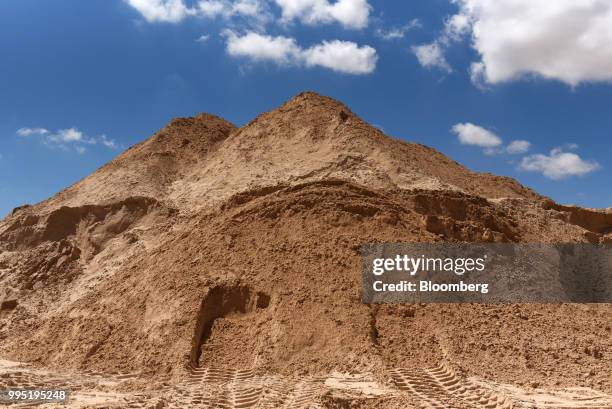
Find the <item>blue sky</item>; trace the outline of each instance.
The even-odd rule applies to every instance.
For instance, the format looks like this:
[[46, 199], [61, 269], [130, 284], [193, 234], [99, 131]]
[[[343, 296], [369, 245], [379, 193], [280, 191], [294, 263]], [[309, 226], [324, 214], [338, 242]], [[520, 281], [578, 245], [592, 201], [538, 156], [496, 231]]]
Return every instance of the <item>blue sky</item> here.
[[612, 143], [612, 6], [606, 1], [586, 0], [578, 6], [567, 0], [552, 1], [532, 0], [499, 1], [492, 5], [483, 0], [436, 0], [401, 2], [354, 0], [62, 0], [47, 2], [28, 0], [4, 0], [0, 4], [0, 216], [21, 204], [38, 202], [74, 183], [119, 154], [121, 150], [148, 137], [174, 117], [211, 112], [241, 126], [262, 111], [271, 109], [303, 90], [313, 90], [341, 100], [364, 119], [396, 137], [429, 145], [474, 170], [510, 176], [559, 202], [595, 207], [612, 207]]

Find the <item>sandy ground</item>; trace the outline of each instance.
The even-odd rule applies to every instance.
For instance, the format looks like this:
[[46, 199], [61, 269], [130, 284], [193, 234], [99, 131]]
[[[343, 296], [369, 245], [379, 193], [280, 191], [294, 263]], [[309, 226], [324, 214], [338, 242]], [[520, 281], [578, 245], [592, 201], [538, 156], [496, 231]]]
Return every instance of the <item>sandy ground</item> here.
[[123, 408], [258, 408], [264, 409], [291, 408], [446, 408], [603, 408], [612, 408], [612, 396], [589, 388], [562, 388], [558, 389], [524, 388], [490, 382], [477, 378], [462, 378], [446, 367], [424, 368], [402, 368], [389, 370], [387, 382], [378, 382], [372, 374], [335, 373], [318, 377], [286, 377], [268, 374], [258, 374], [254, 371], [212, 368], [193, 370], [189, 379], [184, 382], [173, 384], [139, 374], [54, 373], [15, 362], [0, 360], [0, 389], [15, 389], [58, 388], [70, 391], [70, 399], [64, 403], [1, 403], [9, 407]]

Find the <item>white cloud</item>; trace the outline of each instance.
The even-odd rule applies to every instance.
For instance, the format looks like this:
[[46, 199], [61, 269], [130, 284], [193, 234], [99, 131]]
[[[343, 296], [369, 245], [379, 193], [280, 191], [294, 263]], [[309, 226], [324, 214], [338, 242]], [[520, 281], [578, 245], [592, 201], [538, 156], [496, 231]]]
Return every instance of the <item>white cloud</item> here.
[[[193, 6], [188, 6], [185, 0], [124, 0], [135, 9], [149, 22], [160, 22], [177, 23], [190, 16], [198, 16], [210, 18], [221, 17], [227, 19], [238, 17], [250, 18], [261, 25], [273, 18], [269, 10], [269, 3], [273, 0], [201, 0]], [[310, 25], [337, 22], [346, 28], [361, 29], [368, 25], [371, 8], [367, 0], [337, 0], [333, 2], [326, 0], [275, 0], [281, 11], [281, 20], [286, 23], [290, 22], [296, 19]]]
[[437, 39], [430, 43], [411, 47], [421, 65], [426, 68], [437, 68], [450, 73], [452, 69], [445, 56], [446, 50], [453, 43], [462, 39], [469, 31], [471, 27], [469, 18], [465, 15], [460, 13], [452, 16], [445, 21], [444, 29]]
[[544, 78], [558, 80], [573, 86], [586, 82], [612, 82], [612, 0], [497, 0], [452, 0], [460, 6], [459, 14], [468, 21], [472, 35], [472, 45], [482, 58], [472, 66], [471, 73], [474, 80], [494, 84], [518, 79], [527, 75], [536, 75]]
[[438, 41], [434, 41], [434, 42], [417, 46], [413, 46], [412, 50], [416, 56], [419, 62], [423, 67], [430, 68], [438, 68], [448, 72], [452, 71], [450, 66], [445, 58], [444, 51], [441, 45]]
[[303, 57], [307, 66], [321, 66], [335, 71], [353, 74], [368, 74], [375, 70], [377, 59], [377, 54], [375, 49], [369, 46], [365, 46], [359, 47], [356, 43], [345, 41], [335, 40], [329, 42], [325, 41], [321, 44], [312, 47], [303, 51]]
[[484, 89], [488, 88], [486, 86], [487, 81], [485, 77], [485, 65], [481, 62], [473, 62], [470, 66], [469, 72], [470, 74], [470, 79], [473, 84], [479, 88]]
[[253, 32], [249, 32], [241, 36], [228, 29], [224, 34], [227, 39], [226, 49], [228, 54], [235, 57], [241, 57], [256, 61], [270, 61], [280, 65], [304, 65], [308, 67], [318, 66], [345, 73], [354, 74], [366, 74], [374, 72], [378, 56], [375, 49], [369, 46], [360, 46], [352, 42], [336, 40], [332, 41], [325, 41], [320, 44], [304, 49], [299, 46], [294, 38], [279, 36], [274, 37]]
[[128, 4], [134, 8], [149, 22], [163, 22], [176, 23], [188, 16], [196, 13], [196, 9], [188, 8], [182, 0], [126, 0]]
[[461, 39], [470, 32], [471, 28], [471, 22], [469, 17], [465, 14], [459, 13], [448, 18], [445, 22], [444, 27], [444, 31], [441, 37], [441, 41], [445, 43], [449, 43], [452, 41], [457, 41]]
[[187, 6], [184, 0], [124, 0], [134, 8], [150, 23], [157, 22], [178, 23], [188, 17], [193, 16], [212, 18], [221, 17], [227, 19], [235, 17], [243, 17], [252, 19], [256, 23], [260, 24], [264, 23], [271, 18], [267, 9], [267, 3], [262, 0], [202, 0], [193, 6]]
[[[523, 157], [518, 167], [522, 171], [539, 172], [550, 179], [559, 180], [571, 176], [581, 176], [602, 168], [596, 161], [584, 160], [578, 154], [566, 151], [577, 149], [577, 144], [567, 144], [551, 150], [549, 155], [535, 154]], [[524, 140], [515, 140], [502, 148], [503, 141], [501, 137], [486, 129], [471, 123], [457, 123], [450, 130], [457, 135], [461, 144], [483, 147], [486, 154], [525, 154], [531, 147], [531, 142]]]
[[391, 40], [395, 40], [404, 38], [405, 35], [407, 30], [402, 27], [398, 28], [393, 28], [386, 30], [381, 28], [377, 29], [375, 33], [376, 35], [384, 40], [390, 41]]
[[332, 4], [327, 0], [275, 0], [277, 4], [282, 10], [282, 20], [288, 22], [297, 19], [306, 24], [314, 25], [315, 24], [338, 22], [347, 28], [358, 29], [365, 28], [368, 24], [369, 16], [371, 8], [367, 0], [338, 0]]
[[93, 145], [100, 144], [110, 149], [117, 149], [118, 145], [113, 139], [109, 139], [105, 134], [98, 137], [88, 137], [76, 128], [71, 128], [61, 129], [55, 132], [52, 132], [45, 128], [21, 128], [16, 131], [17, 135], [24, 137], [35, 135], [40, 136], [43, 143], [50, 146], [55, 146], [64, 149], [72, 148], [79, 153], [84, 153], [86, 149], [83, 145]]
[[205, 16], [210, 18], [214, 18], [225, 14], [229, 11], [226, 2], [215, 0], [207, 0], [205, 1], [200, 1], [198, 6], [201, 13]]
[[198, 4], [197, 13], [208, 18], [214, 18], [221, 17], [225, 19], [230, 19], [236, 17], [241, 17], [249, 19], [261, 26], [268, 22], [272, 17], [268, 9], [267, 3], [260, 0], [201, 0]]
[[65, 129], [58, 130], [56, 134], [49, 135], [48, 139], [49, 139], [55, 142], [77, 142], [83, 140], [83, 133], [75, 128], [69, 128]]
[[375, 35], [380, 38], [387, 41], [396, 40], [404, 38], [407, 32], [414, 29], [421, 28], [422, 26], [419, 20], [415, 18], [405, 25], [400, 27], [395, 27], [388, 29], [379, 28], [375, 31]]
[[229, 55], [236, 57], [245, 57], [257, 61], [262, 61], [269, 60], [281, 65], [285, 65], [291, 63], [295, 63], [302, 51], [294, 39], [282, 36], [273, 37], [268, 35], [259, 34], [254, 32], [250, 32], [242, 36], [237, 35], [234, 31], [227, 30], [224, 34], [227, 38], [226, 50]]
[[118, 146], [115, 140], [107, 138], [107, 136], [105, 135], [101, 135], [99, 139], [100, 143], [106, 147], [110, 149], [118, 149]]
[[[461, 144], [477, 146], [484, 148], [484, 153], [488, 155], [503, 154], [508, 154], [512, 155], [521, 154], [528, 152], [531, 146], [530, 142], [526, 140], [512, 140], [507, 146], [503, 146], [503, 139], [495, 133], [480, 126], [468, 122], [466, 123], [458, 123], [451, 128], [451, 131], [457, 135]], [[566, 145], [570, 148], [572, 146]]]
[[502, 139], [500, 137], [484, 128], [470, 123], [459, 123], [454, 125], [451, 130], [457, 135], [461, 144], [478, 146], [484, 148], [490, 149], [499, 147], [502, 143]]
[[530, 149], [531, 145], [532, 144], [528, 141], [524, 140], [514, 140], [505, 148], [505, 152], [506, 152], [510, 154], [521, 154], [525, 153]]
[[49, 133], [48, 129], [42, 128], [19, 128], [16, 133], [20, 136], [27, 137], [27, 136], [36, 135], [44, 135]]
[[206, 42], [210, 39], [210, 35], [202, 35], [196, 39], [196, 42], [204, 43]]
[[261, 15], [264, 11], [264, 7], [259, 1], [255, 0], [240, 0], [233, 3], [231, 8], [233, 13], [245, 16], [252, 16], [252, 17]]
[[575, 153], [569, 152], [565, 152], [563, 148], [556, 148], [551, 151], [549, 155], [537, 154], [531, 155], [523, 158], [518, 168], [525, 171], [539, 172], [550, 179], [559, 180], [571, 176], [581, 176], [602, 168], [597, 162], [585, 160]]

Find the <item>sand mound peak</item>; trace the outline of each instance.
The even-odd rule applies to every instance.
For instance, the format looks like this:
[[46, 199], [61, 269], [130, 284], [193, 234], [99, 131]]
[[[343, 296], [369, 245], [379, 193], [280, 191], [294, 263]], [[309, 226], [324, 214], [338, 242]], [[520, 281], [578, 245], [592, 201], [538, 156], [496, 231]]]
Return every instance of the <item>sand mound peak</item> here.
[[[147, 141], [150, 144], [165, 138], [165, 137], [178, 140], [191, 142], [210, 143], [218, 142], [226, 138], [235, 128], [233, 124], [215, 115], [205, 113], [201, 113], [192, 117], [181, 117], [172, 119], [169, 124], [164, 127], [155, 135]], [[179, 145], [180, 148], [185, 145]]]
[[540, 196], [509, 178], [473, 173], [431, 148], [394, 139], [364, 121], [337, 100], [310, 92], [298, 95], [279, 107], [260, 115], [243, 127], [233, 132], [220, 146], [204, 167], [195, 169], [185, 178], [183, 184], [174, 186], [170, 196], [175, 202], [188, 203], [192, 209], [218, 204], [236, 193], [258, 187], [273, 186], [279, 183], [293, 184], [332, 178], [343, 179], [374, 188], [451, 190], [480, 195], [489, 198], [514, 197], [534, 199]]
[[122, 200], [130, 196], [151, 197], [179, 210], [192, 211], [216, 206], [234, 194], [254, 188], [286, 183], [292, 184], [331, 178], [343, 179], [374, 188], [453, 190], [490, 198], [540, 198], [536, 193], [509, 178], [474, 173], [431, 148], [394, 139], [362, 120], [339, 101], [309, 91], [298, 95], [277, 108], [262, 114], [240, 129], [225, 120], [208, 113], [186, 118], [176, 118], [147, 140], [130, 148], [115, 159], [85, 179], [38, 206], [36, 212], [48, 212], [60, 206], [77, 206]]
[[180, 180], [194, 168], [202, 167], [223, 142], [237, 127], [220, 117], [208, 114], [200, 114], [193, 117], [173, 119], [170, 123], [145, 141], [131, 147], [94, 173], [45, 202], [37, 206], [37, 212], [48, 212], [60, 206], [77, 206], [120, 201], [132, 196], [148, 197], [167, 203], [167, 194], [172, 185]]
[[339, 101], [331, 97], [325, 96], [313, 91], [304, 91], [293, 97], [282, 105], [279, 109], [293, 109], [299, 107], [308, 110], [310, 110], [317, 107], [327, 109], [333, 109], [350, 111], [346, 105]]

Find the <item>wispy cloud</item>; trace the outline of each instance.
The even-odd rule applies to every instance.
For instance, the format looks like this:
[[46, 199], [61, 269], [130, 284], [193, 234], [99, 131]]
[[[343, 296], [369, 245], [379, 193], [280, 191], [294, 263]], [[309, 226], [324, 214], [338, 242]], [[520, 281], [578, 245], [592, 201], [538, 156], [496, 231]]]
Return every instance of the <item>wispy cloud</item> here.
[[437, 68], [448, 73], [452, 72], [452, 69], [446, 58], [446, 50], [452, 44], [462, 39], [470, 31], [470, 21], [466, 15], [462, 14], [457, 14], [449, 18], [445, 21], [444, 28], [436, 40], [429, 43], [413, 46], [412, 50], [420, 64], [426, 68]]
[[239, 20], [249, 26], [262, 27], [274, 18], [273, 14], [270, 12], [269, 1], [265, 0], [202, 0], [191, 2], [183, 0], [123, 0], [134, 9], [149, 23], [178, 23], [190, 17], [214, 19], [222, 19], [230, 21]]
[[33, 135], [45, 135], [49, 133], [48, 129], [42, 128], [21, 128], [17, 130], [16, 134], [23, 137], [27, 137]]
[[107, 136], [103, 134], [98, 139], [99, 143], [100, 143], [104, 146], [110, 149], [118, 149], [119, 147], [115, 140], [107, 138]]
[[220, 18], [227, 21], [239, 20], [248, 26], [252, 26], [262, 28], [274, 18], [267, 1], [257, 0], [200, 0], [194, 14], [211, 19]]
[[375, 30], [375, 35], [380, 38], [387, 41], [398, 40], [404, 38], [407, 33], [413, 29], [417, 29], [423, 27], [419, 20], [415, 18], [409, 22], [409, 23], [399, 27], [383, 28], [379, 28]]
[[446, 59], [443, 48], [437, 41], [432, 43], [415, 46], [411, 48], [421, 66], [431, 69], [432, 68], [437, 68], [450, 73], [452, 70]]
[[38, 137], [45, 145], [50, 146], [58, 147], [62, 149], [72, 149], [80, 154], [86, 152], [86, 145], [101, 145], [109, 149], [118, 149], [118, 145], [115, 140], [109, 138], [105, 135], [101, 135], [97, 137], [89, 137], [75, 127], [62, 129], [52, 132], [45, 128], [24, 128], [17, 129], [16, 134], [23, 138]]
[[347, 29], [362, 29], [368, 26], [370, 13], [372, 8], [367, 0], [338, 0], [331, 2], [327, 0], [274, 0], [275, 5], [280, 11], [280, 15], [275, 16], [271, 10], [270, 4], [273, 0], [200, 0], [190, 5], [184, 0], [123, 0], [139, 12], [146, 21], [152, 23], [178, 23], [189, 17], [222, 18], [227, 20], [238, 18], [249, 20], [261, 26], [275, 19], [280, 23], [287, 24], [297, 20], [305, 24], [312, 25], [338, 23]]
[[514, 140], [505, 148], [505, 152], [509, 154], [523, 154], [529, 151], [531, 144], [529, 141], [523, 140]]
[[47, 139], [53, 142], [62, 143], [62, 142], [66, 143], [77, 142], [87, 142], [82, 132], [75, 128], [70, 128], [64, 129], [59, 130], [55, 133], [51, 134], [51, 133], [47, 135]]

